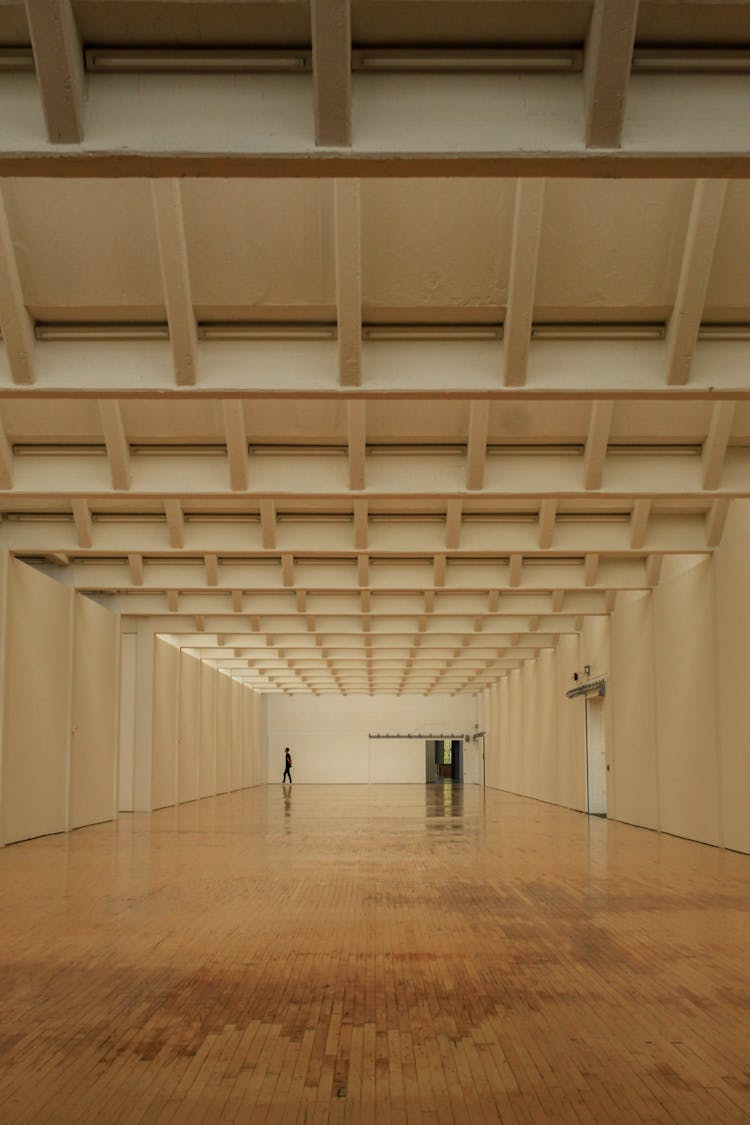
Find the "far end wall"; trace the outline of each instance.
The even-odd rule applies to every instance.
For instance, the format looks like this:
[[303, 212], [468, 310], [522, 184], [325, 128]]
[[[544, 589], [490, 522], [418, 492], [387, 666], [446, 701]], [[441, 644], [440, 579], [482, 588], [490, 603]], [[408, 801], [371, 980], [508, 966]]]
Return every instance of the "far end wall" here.
[[269, 782], [282, 781], [285, 747], [290, 746], [294, 764], [293, 776], [294, 782], [332, 783], [425, 783], [425, 740], [369, 740], [369, 733], [416, 733], [453, 734], [473, 732], [476, 719], [476, 701], [473, 696], [361, 695], [343, 696], [271, 695], [266, 697], [268, 757], [267, 774]]

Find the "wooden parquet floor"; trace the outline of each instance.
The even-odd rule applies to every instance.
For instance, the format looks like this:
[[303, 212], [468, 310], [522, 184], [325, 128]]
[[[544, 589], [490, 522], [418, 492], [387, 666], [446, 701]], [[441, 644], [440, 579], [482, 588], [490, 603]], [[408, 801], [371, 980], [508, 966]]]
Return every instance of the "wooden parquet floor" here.
[[9, 1123], [165, 1122], [336, 1123], [717, 1122], [750, 1122], [750, 858], [499, 793], [447, 787], [276, 786], [246, 791], [7, 848], [0, 855], [0, 1121]]

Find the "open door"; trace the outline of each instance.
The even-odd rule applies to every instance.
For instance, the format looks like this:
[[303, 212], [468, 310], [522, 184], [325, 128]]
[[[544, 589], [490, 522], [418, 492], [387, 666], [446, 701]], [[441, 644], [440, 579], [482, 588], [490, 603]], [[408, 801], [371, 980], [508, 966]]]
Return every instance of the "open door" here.
[[586, 770], [587, 788], [587, 810], [589, 814], [606, 817], [606, 772], [604, 715], [603, 699], [599, 695], [585, 697]]
[[426, 766], [425, 777], [428, 784], [448, 781], [463, 782], [463, 739], [426, 740]]

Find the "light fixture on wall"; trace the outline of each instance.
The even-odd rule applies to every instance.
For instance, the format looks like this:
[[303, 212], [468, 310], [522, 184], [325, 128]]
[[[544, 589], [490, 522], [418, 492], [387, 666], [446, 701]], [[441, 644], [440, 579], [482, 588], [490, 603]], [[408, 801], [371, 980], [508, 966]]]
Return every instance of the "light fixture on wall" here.
[[596, 693], [601, 697], [606, 696], [606, 676], [601, 676], [591, 680], [586, 680], [576, 684], [576, 686], [565, 692], [566, 698], [571, 699]]

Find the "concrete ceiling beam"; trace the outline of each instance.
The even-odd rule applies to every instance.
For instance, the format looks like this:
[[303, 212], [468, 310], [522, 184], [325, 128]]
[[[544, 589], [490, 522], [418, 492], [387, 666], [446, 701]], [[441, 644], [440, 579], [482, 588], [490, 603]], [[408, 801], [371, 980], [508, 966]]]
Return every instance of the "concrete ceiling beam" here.
[[620, 149], [630, 76], [639, 0], [595, 0], [585, 45], [584, 60], [585, 142], [589, 149]]
[[248, 444], [244, 413], [243, 401], [227, 399], [222, 401], [222, 408], [230, 481], [230, 486], [233, 491], [246, 491], [248, 486]]
[[683, 385], [688, 383], [694, 358], [722, 215], [727, 186], [727, 180], [700, 180], [695, 183], [675, 302], [669, 321], [667, 337], [667, 384], [672, 385]]
[[334, 183], [334, 245], [337, 311], [338, 367], [339, 382], [341, 386], [359, 386], [362, 381], [362, 268], [360, 198], [360, 184], [358, 179], [349, 180], [337, 179]]
[[324, 147], [348, 147], [351, 142], [351, 13], [350, 0], [311, 0], [311, 10], [315, 128], [315, 144]]
[[131, 485], [130, 458], [130, 449], [124, 429], [119, 401], [112, 399], [106, 399], [99, 402], [98, 406], [110, 472], [112, 487], [115, 491], [128, 491]]
[[198, 364], [197, 326], [192, 300], [180, 180], [174, 179], [160, 179], [152, 182], [152, 193], [161, 271], [173, 362], [175, 383], [179, 386], [192, 386], [198, 381]]
[[611, 401], [600, 400], [592, 402], [588, 435], [586, 441], [584, 455], [584, 489], [588, 491], [601, 489], [602, 480], [608, 445], [614, 407]]
[[713, 491], [719, 488], [726, 458], [735, 414], [735, 404], [731, 402], [715, 403], [712, 411], [710, 427], [702, 449], [702, 483], [704, 489]]
[[84, 138], [84, 112], [86, 89], [83, 49], [73, 10], [72, 0], [24, 0], [48, 140], [52, 145], [67, 144], [80, 144]]
[[525, 384], [531, 336], [538, 257], [542, 228], [545, 180], [518, 179], [516, 192], [507, 304], [503, 335], [503, 378], [506, 386], [519, 386]]
[[16, 257], [15, 248], [8, 218], [3, 191], [0, 186], [0, 330], [13, 385], [28, 385], [34, 384], [35, 349], [34, 326], [26, 307]]

